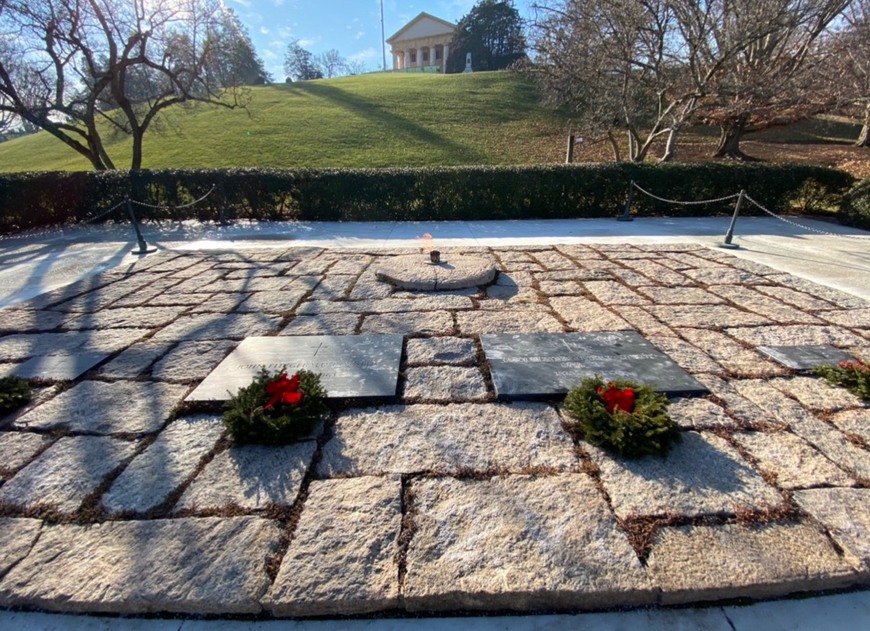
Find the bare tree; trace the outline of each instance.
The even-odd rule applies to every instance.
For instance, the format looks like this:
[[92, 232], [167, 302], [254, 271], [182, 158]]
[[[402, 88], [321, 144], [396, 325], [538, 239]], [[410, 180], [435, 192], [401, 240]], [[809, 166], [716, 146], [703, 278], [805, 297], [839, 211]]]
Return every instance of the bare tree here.
[[324, 77], [331, 78], [347, 74], [347, 62], [336, 49], [331, 49], [317, 56], [315, 63], [320, 69]]
[[103, 136], [107, 127], [132, 136], [131, 170], [142, 168], [143, 138], [156, 119], [165, 109], [189, 102], [201, 102], [233, 108], [245, 106], [247, 93], [231, 85], [223, 85], [210, 63], [215, 59], [214, 50], [226, 24], [219, 0], [7, 0], [0, 4], [0, 38], [8, 42], [0, 51], [0, 109], [46, 131], [89, 160], [97, 170], [116, 168], [105, 148]]
[[644, 160], [655, 140], [668, 135], [663, 161], [674, 157], [677, 135], [684, 126], [701, 120], [721, 126], [723, 132], [717, 155], [740, 157], [739, 142], [744, 132], [804, 116], [820, 107], [809, 98], [807, 74], [816, 39], [850, 0], [550, 0], [535, 5], [540, 12], [535, 24], [535, 61], [526, 67], [552, 103], [568, 107], [587, 131], [608, 136], [619, 159], [615, 132], [623, 129], [627, 134], [629, 160]]
[[739, 146], [744, 134], [808, 117], [831, 108], [833, 96], [813, 89], [813, 76], [823, 58], [818, 53], [819, 38], [852, 0], [780, 0], [769, 2], [754, 0], [733, 0], [729, 3], [723, 2], [720, 17], [712, 26], [699, 51], [702, 64], [717, 56], [722, 41], [736, 41], [740, 43], [734, 54], [723, 60], [710, 83], [703, 107], [697, 116], [705, 123], [719, 125], [721, 133], [715, 156], [721, 158], [748, 159]]
[[870, 0], [854, 0], [844, 13], [842, 22], [832, 35], [824, 42], [823, 50], [826, 54], [824, 66], [826, 71], [820, 74], [823, 80], [821, 89], [837, 96], [843, 109], [851, 114], [862, 116], [863, 123], [855, 146], [870, 147]]

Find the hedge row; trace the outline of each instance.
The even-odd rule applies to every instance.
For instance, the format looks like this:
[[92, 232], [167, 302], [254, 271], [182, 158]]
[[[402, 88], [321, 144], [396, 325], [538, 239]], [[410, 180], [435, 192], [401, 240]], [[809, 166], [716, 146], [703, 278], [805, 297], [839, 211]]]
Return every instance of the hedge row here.
[[[848, 173], [827, 168], [793, 165], [737, 164], [599, 164], [508, 167], [455, 167], [414, 169], [326, 170], [249, 169], [23, 173], [0, 176], [0, 232], [91, 220], [127, 197], [164, 208], [137, 208], [144, 219], [262, 220], [354, 221], [566, 218], [615, 216], [623, 210], [631, 180], [660, 197], [679, 200], [699, 200], [723, 197], [744, 189], [758, 202], [779, 212], [796, 206], [812, 211], [813, 200], [839, 197], [854, 181]], [[663, 204], [643, 195], [636, 195], [632, 211], [639, 216], [660, 215], [683, 216], [731, 212], [733, 202], [691, 206]], [[205, 200], [188, 208], [177, 209], [213, 190]], [[104, 219], [124, 219], [123, 206]]]

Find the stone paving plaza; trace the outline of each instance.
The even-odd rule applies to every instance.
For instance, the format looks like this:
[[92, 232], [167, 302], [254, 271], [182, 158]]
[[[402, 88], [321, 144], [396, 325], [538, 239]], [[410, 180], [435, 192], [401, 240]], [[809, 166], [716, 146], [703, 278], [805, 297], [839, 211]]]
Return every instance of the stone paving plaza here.
[[[445, 257], [492, 256], [500, 273], [490, 286], [437, 293], [406, 293], [376, 280], [374, 266], [398, 252], [293, 248], [215, 253], [164, 252], [0, 311], [0, 372], [47, 352], [103, 352], [107, 359], [72, 382], [43, 382], [33, 403], [0, 422], [0, 606], [82, 612], [327, 616], [376, 612], [567, 611], [780, 596], [868, 585], [870, 570], [870, 408], [855, 397], [812, 376], [794, 374], [756, 352], [758, 345], [830, 344], [870, 361], [870, 305], [858, 298], [700, 245], [574, 245], [444, 250]], [[683, 440], [666, 459], [621, 460], [573, 437], [558, 401], [497, 403], [479, 337], [482, 333], [584, 332], [636, 330], [710, 389], [708, 396], [674, 400], [670, 411], [683, 429]], [[313, 439], [286, 447], [233, 447], [224, 435], [218, 406], [182, 401], [245, 336], [402, 334], [404, 341], [397, 401], [369, 407], [342, 401]]]

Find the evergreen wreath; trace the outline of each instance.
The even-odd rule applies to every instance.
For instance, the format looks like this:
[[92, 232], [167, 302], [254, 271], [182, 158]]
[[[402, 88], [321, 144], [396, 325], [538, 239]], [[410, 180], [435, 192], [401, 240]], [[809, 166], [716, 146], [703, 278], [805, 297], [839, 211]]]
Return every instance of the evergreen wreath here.
[[853, 394], [864, 400], [870, 400], [870, 366], [859, 360], [857, 361], [841, 361], [837, 366], [829, 365], [820, 366], [815, 372], [825, 378], [830, 384], [844, 387]]
[[585, 379], [567, 394], [564, 405], [567, 412], [576, 419], [575, 430], [588, 442], [626, 457], [638, 457], [648, 455], [666, 456], [674, 443], [682, 440], [678, 426], [667, 413], [668, 398], [655, 392], [652, 387], [624, 379], [618, 379], [605, 383], [599, 375]]
[[18, 377], [13, 376], [0, 378], [0, 415], [4, 415], [20, 407], [30, 401], [32, 397], [32, 391], [27, 381]]
[[322, 418], [328, 409], [325, 403], [327, 393], [321, 384], [320, 375], [306, 370], [300, 370], [289, 379], [285, 371], [274, 373], [261, 369], [250, 385], [242, 388], [227, 402], [222, 420], [236, 444], [247, 444], [286, 445], [308, 435]]

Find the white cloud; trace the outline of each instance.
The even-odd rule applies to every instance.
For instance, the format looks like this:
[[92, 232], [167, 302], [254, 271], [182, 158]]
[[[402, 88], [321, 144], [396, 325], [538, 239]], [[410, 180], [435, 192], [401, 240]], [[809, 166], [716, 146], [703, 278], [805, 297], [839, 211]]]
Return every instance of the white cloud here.
[[252, 1], [250, 0], [233, 0], [231, 1], [242, 6], [246, 8], [250, 8], [252, 5]]
[[264, 35], [268, 35], [270, 32], [270, 30], [266, 27], [261, 27], [259, 30], [260, 33]]
[[378, 54], [374, 48], [368, 48], [353, 54], [348, 57], [349, 60], [359, 62], [367, 62], [375, 60]]
[[269, 50], [268, 49], [263, 52], [262, 57], [263, 57], [265, 61], [269, 61], [277, 59], [280, 59], [280, 56]]
[[355, 38], [357, 40], [359, 40], [365, 36], [365, 32], [361, 31], [360, 31], [356, 33]]

